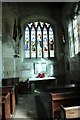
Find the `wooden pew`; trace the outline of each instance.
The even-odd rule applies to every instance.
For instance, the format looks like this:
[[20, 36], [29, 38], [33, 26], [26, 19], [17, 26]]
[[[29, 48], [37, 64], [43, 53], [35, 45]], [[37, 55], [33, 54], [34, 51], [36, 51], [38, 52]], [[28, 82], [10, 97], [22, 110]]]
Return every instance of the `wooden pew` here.
[[65, 107], [61, 105], [60, 108], [60, 116], [61, 120], [80, 120], [80, 106], [75, 106], [69, 107]]
[[16, 90], [15, 94], [16, 104], [18, 104], [18, 91], [19, 81], [19, 77], [14, 77], [12, 78], [3, 78], [2, 81], [2, 86], [15, 86], [15, 92]]
[[4, 96], [0, 96], [0, 98], [2, 102], [2, 120], [10, 120], [10, 93], [6, 93], [4, 94], [2, 95]]
[[6, 93], [10, 93], [10, 112], [12, 115], [15, 111], [15, 87], [11, 86], [4, 86], [6, 87], [2, 87], [2, 95]]
[[11, 78], [2, 78], [2, 86], [6, 86], [6, 85], [10, 86], [15, 85], [19, 83], [19, 77], [13, 77]]
[[65, 92], [75, 91], [79, 91], [80, 89], [80, 84], [65, 84], [67, 85], [63, 85], [51, 86], [47, 87], [46, 91], [49, 92], [55, 93], [64, 91]]
[[12, 86], [2, 86], [2, 88], [7, 89], [5, 88], [10, 88], [14, 87], [15, 95], [15, 103], [18, 104], [18, 90], [16, 86], [16, 85]]
[[54, 119], [60, 116], [60, 106], [62, 105], [66, 107], [69, 106], [69, 107], [72, 106], [76, 106], [80, 105], [80, 91], [71, 91], [73, 92], [69, 92], [57, 93], [51, 93], [51, 102], [52, 106], [51, 104], [52, 108], [52, 112], [53, 116], [52, 114], [53, 119]]

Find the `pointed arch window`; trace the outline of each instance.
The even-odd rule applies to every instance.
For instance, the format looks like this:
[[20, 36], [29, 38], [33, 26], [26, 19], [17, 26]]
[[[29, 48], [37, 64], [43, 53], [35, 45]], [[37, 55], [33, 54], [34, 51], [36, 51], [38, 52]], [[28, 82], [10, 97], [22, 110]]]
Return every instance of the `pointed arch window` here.
[[73, 57], [80, 52], [80, 3], [78, 3], [75, 8], [74, 13], [73, 19], [69, 22], [68, 29], [69, 43], [70, 53], [70, 57]]
[[29, 52], [30, 50], [30, 45], [29, 34], [29, 30], [28, 25], [25, 30], [25, 57], [29, 58], [30, 56]]
[[36, 39], [35, 34], [35, 30], [34, 25], [31, 29], [31, 56], [35, 58], [36, 56]]
[[41, 28], [42, 27], [38, 26], [37, 31], [37, 55], [38, 57], [42, 57], [42, 37]]
[[49, 31], [49, 40], [50, 52], [50, 57], [54, 57], [54, 36], [52, 28], [50, 26]]
[[44, 52], [44, 57], [48, 57], [48, 40], [47, 29], [48, 28], [44, 27], [43, 32], [43, 52], [44, 50], [43, 54]]
[[54, 50], [54, 43], [55, 45], [54, 38], [54, 33], [53, 28], [49, 23], [39, 22], [34, 22], [27, 24], [27, 26], [25, 28], [25, 58], [42, 58], [55, 57]]
[[69, 41], [69, 47], [70, 53], [70, 57], [74, 57], [75, 53], [74, 55], [74, 44], [73, 35], [72, 22], [70, 22], [68, 27], [68, 31]]
[[76, 54], [80, 51], [77, 50], [79, 50], [78, 46], [79, 48], [78, 44], [79, 46], [79, 38], [78, 33], [79, 33], [78, 29], [77, 16], [77, 15], [74, 16], [73, 25], [73, 29], [74, 41], [75, 50], [75, 54]]

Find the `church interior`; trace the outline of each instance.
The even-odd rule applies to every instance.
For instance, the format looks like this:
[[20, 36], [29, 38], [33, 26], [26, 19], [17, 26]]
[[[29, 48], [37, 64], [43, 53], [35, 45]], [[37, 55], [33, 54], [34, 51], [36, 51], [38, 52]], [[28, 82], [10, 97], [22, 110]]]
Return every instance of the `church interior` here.
[[0, 116], [1, 120], [10, 120], [10, 119], [14, 120], [17, 118], [24, 118], [27, 120], [46, 120], [50, 119], [55, 120], [80, 120], [80, 2], [1, 2], [0, 5]]

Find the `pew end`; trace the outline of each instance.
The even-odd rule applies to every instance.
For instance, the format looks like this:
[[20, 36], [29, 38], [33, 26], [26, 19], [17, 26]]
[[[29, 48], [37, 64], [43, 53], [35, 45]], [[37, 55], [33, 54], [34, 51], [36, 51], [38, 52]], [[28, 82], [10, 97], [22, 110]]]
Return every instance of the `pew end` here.
[[66, 107], [77, 106], [79, 106], [80, 104], [80, 91], [72, 91], [74, 92], [69, 92], [57, 93], [53, 93], [51, 94], [52, 108], [53, 119], [58, 118], [60, 118], [60, 106], [62, 105]]
[[10, 118], [10, 93], [4, 93], [2, 97], [1, 95], [0, 97], [2, 100], [2, 120], [9, 120]]
[[78, 120], [76, 119], [80, 120], [80, 106], [76, 106], [68, 107], [64, 107], [62, 104], [60, 107], [60, 116], [61, 120]]

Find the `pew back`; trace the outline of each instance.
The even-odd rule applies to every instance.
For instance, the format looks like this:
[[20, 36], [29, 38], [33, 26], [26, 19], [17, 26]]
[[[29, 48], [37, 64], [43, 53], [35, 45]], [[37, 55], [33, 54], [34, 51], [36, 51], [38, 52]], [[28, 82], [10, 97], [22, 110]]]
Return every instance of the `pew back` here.
[[3, 78], [2, 81], [2, 86], [15, 86], [15, 92], [16, 90], [15, 94], [16, 104], [18, 104], [18, 91], [19, 81], [19, 77], [15, 77], [13, 78]]
[[74, 91], [72, 92], [57, 93], [51, 93], [52, 109], [53, 117], [54, 118], [55, 118], [60, 115], [59, 111], [60, 113], [60, 106], [62, 105], [66, 107], [69, 106], [69, 107], [72, 106], [80, 105], [80, 92], [78, 91]]
[[67, 120], [65, 119], [70, 120], [78, 120], [76, 119], [80, 120], [80, 106], [75, 106], [69, 107], [65, 107], [61, 105], [60, 108], [60, 114], [61, 120]]
[[5, 120], [9, 120], [10, 118], [10, 93], [6, 93], [4, 94], [2, 95], [4, 96], [0, 96], [0, 99], [2, 99], [2, 119]]
[[3, 78], [2, 81], [2, 86], [10, 86], [15, 85], [19, 83], [19, 77], [16, 77], [12, 78]]
[[2, 87], [2, 95], [6, 93], [10, 93], [10, 106], [11, 114], [13, 114], [15, 110], [15, 87], [11, 86], [5, 86], [7, 87]]

